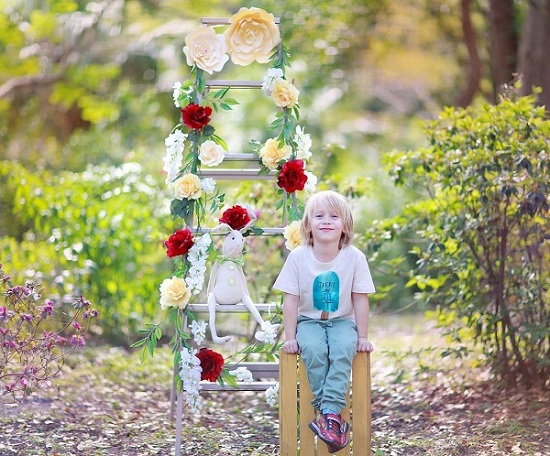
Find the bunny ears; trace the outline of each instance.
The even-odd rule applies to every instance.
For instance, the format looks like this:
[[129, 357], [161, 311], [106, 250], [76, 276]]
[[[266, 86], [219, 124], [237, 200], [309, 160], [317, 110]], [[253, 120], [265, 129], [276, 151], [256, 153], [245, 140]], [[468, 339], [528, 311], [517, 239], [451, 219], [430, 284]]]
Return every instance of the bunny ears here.
[[237, 230], [242, 233], [248, 229], [253, 224], [257, 217], [249, 206], [244, 207], [239, 205], [235, 205], [224, 211], [221, 218], [219, 220], [219, 225], [212, 229], [212, 231], [223, 231], [224, 229]]

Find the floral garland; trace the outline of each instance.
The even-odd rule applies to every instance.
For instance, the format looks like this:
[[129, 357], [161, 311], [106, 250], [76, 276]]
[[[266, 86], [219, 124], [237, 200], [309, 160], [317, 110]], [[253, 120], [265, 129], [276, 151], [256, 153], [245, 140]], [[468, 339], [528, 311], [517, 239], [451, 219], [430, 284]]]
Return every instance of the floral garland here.
[[[183, 51], [192, 73], [185, 83], [176, 82], [173, 87], [173, 102], [181, 112], [181, 121], [165, 140], [166, 152], [163, 170], [166, 174], [166, 182], [173, 197], [170, 206], [171, 214], [184, 220], [184, 228], [175, 231], [164, 243], [167, 256], [176, 259], [176, 268], [172, 276], [160, 284], [160, 306], [169, 311], [169, 320], [174, 323], [176, 332], [172, 340], [175, 350], [174, 364], [180, 368], [176, 381], [179, 391], [185, 391], [187, 406], [195, 413], [200, 407], [200, 381], [206, 381], [234, 384], [238, 381], [252, 381], [252, 374], [242, 366], [230, 372], [225, 368], [223, 355], [204, 347], [198, 350], [191, 346], [190, 339], [199, 347], [205, 338], [207, 323], [198, 321], [186, 308], [191, 298], [202, 291], [206, 269], [206, 261], [215, 257], [210, 235], [195, 236], [207, 219], [223, 207], [225, 195], [221, 194], [214, 179], [202, 176], [202, 166], [215, 167], [222, 163], [228, 151], [227, 145], [211, 123], [212, 116], [220, 110], [230, 110], [239, 102], [227, 96], [231, 86], [210, 93], [205, 75], [221, 71], [228, 61], [243, 66], [256, 62], [270, 65], [263, 79], [262, 92], [272, 99], [277, 111], [270, 128], [276, 133], [263, 144], [254, 140], [250, 141], [251, 150], [261, 165], [260, 174], [274, 173], [277, 179], [279, 202], [276, 207], [283, 210], [283, 219], [290, 222], [284, 233], [289, 250], [299, 244], [299, 222], [304, 206], [295, 193], [304, 190], [311, 194], [315, 190], [317, 179], [314, 174], [306, 170], [306, 164], [311, 155], [311, 138], [299, 124], [299, 91], [284, 75], [290, 56], [281, 43], [280, 32], [273, 15], [259, 8], [243, 8], [229, 19], [227, 28], [220, 34], [213, 27], [202, 25], [186, 36]], [[162, 334], [159, 324], [148, 326], [146, 337], [133, 345], [142, 347], [142, 358], [153, 352]], [[276, 342], [276, 325], [267, 324], [261, 331], [261, 344], [252, 349], [247, 347], [245, 353], [268, 351]], [[243, 215], [241, 206], [236, 205], [226, 210], [220, 219], [220, 223]], [[267, 403], [274, 403], [278, 388], [271, 388], [266, 393]], [[190, 335], [183, 326], [184, 314], [190, 321]], [[198, 228], [194, 231], [190, 228], [193, 224]]]

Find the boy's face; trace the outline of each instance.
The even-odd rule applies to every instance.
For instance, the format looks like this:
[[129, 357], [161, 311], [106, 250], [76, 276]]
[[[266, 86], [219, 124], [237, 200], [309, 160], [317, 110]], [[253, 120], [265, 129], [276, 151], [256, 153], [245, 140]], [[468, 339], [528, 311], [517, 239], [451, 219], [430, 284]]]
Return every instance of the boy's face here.
[[311, 220], [311, 227], [314, 244], [319, 243], [329, 244], [334, 243], [339, 244], [343, 231], [343, 221], [338, 211], [324, 204], [317, 207], [313, 212]]

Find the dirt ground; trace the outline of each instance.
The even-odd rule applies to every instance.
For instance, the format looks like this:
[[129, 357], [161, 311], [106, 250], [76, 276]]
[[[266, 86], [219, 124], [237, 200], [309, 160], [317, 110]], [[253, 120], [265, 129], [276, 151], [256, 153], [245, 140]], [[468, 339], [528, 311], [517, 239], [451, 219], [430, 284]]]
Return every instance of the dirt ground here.
[[[1, 425], [0, 456], [76, 455], [165, 456], [174, 454], [175, 424], [169, 417], [170, 375], [168, 354], [156, 355], [155, 361], [140, 365], [136, 355], [117, 348], [95, 347], [73, 360], [59, 379], [20, 405], [0, 405], [0, 421]], [[491, 455], [550, 455], [550, 395], [542, 391], [515, 393], [499, 391], [482, 382], [459, 391], [417, 378], [401, 381], [373, 373], [373, 456], [395, 456], [434, 455], [444, 456]], [[267, 405], [262, 392], [204, 392], [205, 405], [200, 415], [184, 417], [181, 455], [185, 456], [252, 455], [278, 455], [278, 418], [276, 409]], [[363, 452], [355, 448], [354, 456], [363, 456]], [[382, 372], [374, 361], [373, 371]]]

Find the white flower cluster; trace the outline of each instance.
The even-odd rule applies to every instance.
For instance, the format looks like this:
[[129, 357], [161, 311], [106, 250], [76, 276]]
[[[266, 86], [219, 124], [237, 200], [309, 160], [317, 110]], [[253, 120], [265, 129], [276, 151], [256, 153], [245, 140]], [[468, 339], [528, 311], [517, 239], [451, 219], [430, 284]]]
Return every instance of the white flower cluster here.
[[249, 383], [253, 382], [253, 377], [251, 372], [245, 367], [241, 366], [234, 370], [230, 371], [229, 372], [229, 373], [237, 378], [237, 380], [245, 383]]
[[190, 249], [188, 253], [188, 259], [191, 265], [186, 280], [187, 285], [193, 295], [197, 295], [202, 291], [206, 269], [206, 262], [208, 255], [208, 248], [212, 241], [208, 232], [202, 236], [195, 239], [194, 245]]
[[190, 329], [192, 333], [194, 342], [198, 345], [201, 345], [206, 336], [206, 331], [207, 323], [205, 322], [200, 322], [196, 320], [193, 320], [190, 325]]
[[275, 406], [278, 404], [279, 400], [279, 382], [278, 382], [273, 386], [268, 388], [265, 392], [266, 402], [271, 406]]
[[280, 326], [280, 324], [272, 324], [266, 320], [261, 326], [261, 331], [258, 331], [255, 335], [255, 337], [258, 341], [263, 342], [270, 344], [274, 344], [276, 342], [278, 329]]
[[182, 385], [185, 396], [186, 403], [192, 413], [197, 413], [202, 405], [202, 399], [200, 395], [201, 385], [200, 385], [202, 369], [200, 365], [200, 361], [196, 356], [196, 350], [184, 348], [181, 352], [180, 370], [179, 374], [182, 380]]
[[174, 180], [178, 174], [183, 158], [184, 144], [188, 136], [180, 130], [176, 130], [165, 139], [166, 155], [164, 159], [164, 164], [163, 169], [167, 174], [165, 182], [168, 184]]
[[267, 96], [271, 95], [275, 86], [275, 82], [279, 79], [283, 77], [283, 71], [278, 68], [270, 68], [264, 77], [262, 85], [262, 89]]

